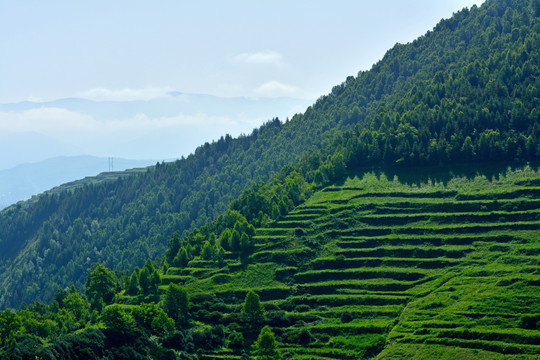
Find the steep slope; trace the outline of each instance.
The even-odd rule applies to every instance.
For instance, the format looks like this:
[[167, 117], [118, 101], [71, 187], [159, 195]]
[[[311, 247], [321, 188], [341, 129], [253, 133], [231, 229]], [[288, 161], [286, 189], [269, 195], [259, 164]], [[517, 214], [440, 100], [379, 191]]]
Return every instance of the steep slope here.
[[[455, 177], [445, 184], [436, 180], [418, 180], [411, 184], [402, 183], [397, 176], [391, 181], [383, 174], [368, 173], [324, 188], [284, 217], [265, 228], [256, 228], [256, 249], [251, 258], [253, 264], [238, 272], [239, 263], [229, 259], [224, 267], [217, 267], [211, 262], [194, 259], [183, 269], [171, 267], [163, 278], [164, 284], [178, 283], [184, 286], [193, 301], [192, 310], [193, 320], [215, 325], [223, 323], [228, 333], [240, 328], [247, 339], [250, 335], [249, 325], [243, 322], [240, 311], [245, 296], [250, 289], [258, 293], [266, 310], [266, 321], [277, 335], [283, 357], [293, 359], [355, 359], [379, 355], [380, 359], [404, 358], [486, 358], [509, 357], [513, 354], [532, 359], [540, 355], [539, 300], [540, 199], [540, 172], [526, 168], [504, 173], [490, 180], [481, 174], [471, 178]], [[230, 350], [221, 349], [206, 356], [213, 359], [229, 358]]]
[[[537, 359], [540, 354], [539, 262], [540, 258], [540, 172], [526, 165], [489, 177], [481, 174], [483, 168], [476, 166], [468, 177], [452, 176], [453, 168], [443, 177], [428, 175], [429, 168], [417, 168], [406, 183], [391, 171], [353, 173], [318, 191], [286, 214], [255, 229], [252, 253], [243, 257], [235, 250], [214, 254], [204, 251], [178, 266], [163, 265], [157, 272], [151, 262], [115, 283], [113, 274], [100, 265], [93, 267], [85, 297], [75, 289], [58, 291], [49, 305], [35, 303], [16, 312], [0, 311], [2, 335], [0, 358], [19, 359], [37, 356], [45, 359], [120, 358], [193, 359], [242, 359], [247, 354], [256, 355], [262, 347], [255, 341], [266, 325], [272, 334], [264, 351], [281, 354], [286, 359], [486, 359]], [[95, 285], [112, 290], [107, 299], [95, 303]], [[239, 221], [235, 223], [233, 232], [243, 227]], [[230, 213], [228, 217], [241, 219], [240, 214]], [[227, 216], [216, 222], [227, 223]]]
[[[409, 164], [413, 163], [444, 164], [458, 161], [533, 159], [540, 157], [539, 93], [540, 85], [539, 53], [540, 43], [537, 1], [490, 0], [480, 7], [459, 12], [411, 44], [397, 45], [371, 70], [348, 78], [303, 113], [284, 123], [274, 119], [249, 135], [234, 139], [228, 136], [199, 148], [189, 157], [171, 164], [160, 164], [143, 175], [123, 179], [113, 183], [90, 186], [69, 193], [42, 197], [37, 204], [0, 213], [0, 245], [5, 251], [0, 256], [1, 306], [13, 306], [36, 299], [48, 301], [57, 288], [74, 284], [81, 288], [87, 269], [92, 262], [99, 261], [114, 269], [130, 269], [162, 254], [166, 248], [166, 238], [176, 231], [184, 235], [222, 214], [233, 200], [255, 182], [267, 181], [285, 165], [301, 162], [299, 170], [306, 181], [323, 184], [342, 175], [344, 169], [376, 164]], [[254, 216], [245, 214], [251, 222]]]

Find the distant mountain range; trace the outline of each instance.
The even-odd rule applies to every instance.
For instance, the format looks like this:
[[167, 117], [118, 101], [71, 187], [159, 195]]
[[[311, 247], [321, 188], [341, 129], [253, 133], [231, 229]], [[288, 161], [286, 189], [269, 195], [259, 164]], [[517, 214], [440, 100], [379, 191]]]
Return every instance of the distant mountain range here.
[[0, 170], [0, 210], [19, 201], [26, 200], [32, 196], [43, 192], [61, 184], [97, 174], [111, 170], [120, 171], [133, 168], [149, 166], [155, 164], [156, 160], [132, 160], [117, 158], [113, 158], [112, 168], [109, 168], [109, 159], [105, 158], [89, 156], [75, 156], [71, 157], [57, 157], [34, 163], [28, 163], [19, 165], [10, 169]]
[[11, 155], [0, 157], [0, 169], [5, 169], [27, 162], [36, 162], [59, 156], [73, 156], [86, 154], [101, 157], [115, 156], [125, 158], [143, 159], [150, 158], [154, 159], [177, 158], [188, 155], [200, 144], [214, 140], [227, 133], [233, 136], [250, 133], [254, 128], [275, 117], [282, 119], [304, 111], [312, 101], [285, 97], [273, 98], [224, 98], [208, 95], [171, 92], [163, 97], [147, 100], [125, 101], [97, 101], [79, 98], [69, 98], [43, 102], [24, 101], [16, 103], [0, 104], [0, 153]]
[[313, 100], [306, 100], [287, 97], [267, 98], [259, 98], [237, 97], [227, 98], [204, 94], [189, 94], [173, 91], [168, 96], [146, 100], [124, 101], [98, 101], [80, 98], [67, 98], [44, 102], [25, 101], [16, 103], [0, 104], [0, 111], [22, 111], [45, 107], [60, 108], [87, 114], [104, 121], [110, 121], [125, 118], [130, 118], [140, 114], [144, 114], [152, 118], [168, 117], [177, 116], [179, 112], [186, 115], [191, 115], [203, 112], [208, 115], [221, 116], [225, 115], [236, 116], [243, 116], [247, 118], [256, 118], [264, 114], [287, 116], [288, 112], [298, 107], [298, 112], [305, 110], [302, 106], [311, 104]]

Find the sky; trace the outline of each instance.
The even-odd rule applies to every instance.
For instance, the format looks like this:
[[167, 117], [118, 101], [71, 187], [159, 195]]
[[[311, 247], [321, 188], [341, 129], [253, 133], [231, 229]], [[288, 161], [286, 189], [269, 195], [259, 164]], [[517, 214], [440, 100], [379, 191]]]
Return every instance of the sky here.
[[[328, 92], [348, 76], [370, 68], [396, 43], [407, 43], [431, 30], [443, 18], [447, 18], [464, 7], [478, 6], [484, 1], [476, 0], [259, 0], [142, 1], [80, 0], [76, 1], [0, 0], [0, 104], [27, 101], [41, 102], [73, 97], [101, 101], [119, 101], [148, 100], [167, 96], [172, 90], [190, 94], [208, 94], [221, 97], [246, 97], [254, 99], [270, 97], [289, 97], [309, 102]], [[62, 118], [57, 123], [87, 124], [92, 121], [99, 123], [101, 119], [87, 119], [90, 115], [65, 109], [45, 109], [41, 126], [38, 121], [23, 121], [29, 113], [0, 112], [0, 132], [5, 135], [11, 131], [43, 132], [51, 118]], [[72, 133], [54, 139], [65, 142], [89, 129], [73, 127]], [[206, 124], [202, 115], [197, 131], [204, 132]], [[34, 112], [30, 116], [39, 120], [41, 115]], [[21, 126], [6, 126], [18, 120]], [[136, 118], [131, 126], [137, 126]]]

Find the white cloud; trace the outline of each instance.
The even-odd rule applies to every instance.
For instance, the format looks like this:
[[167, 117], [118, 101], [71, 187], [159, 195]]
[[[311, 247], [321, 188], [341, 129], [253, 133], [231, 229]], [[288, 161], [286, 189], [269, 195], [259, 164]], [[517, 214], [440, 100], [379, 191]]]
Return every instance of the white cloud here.
[[259, 52], [251, 53], [242, 53], [234, 56], [234, 60], [238, 62], [249, 64], [266, 65], [273, 65], [280, 66], [285, 65], [281, 54], [277, 52], [269, 50]]
[[260, 96], [270, 97], [289, 96], [293, 95], [299, 90], [296, 87], [276, 81], [277, 80], [272, 80], [261, 85], [255, 89], [255, 93]]
[[134, 89], [129, 88], [119, 89], [96, 88], [90, 89], [79, 94], [78, 96], [86, 99], [98, 101], [125, 101], [148, 100], [163, 97], [167, 97], [172, 90], [171, 88], [149, 87], [148, 88]]
[[150, 118], [145, 114], [138, 114], [134, 117], [130, 119], [111, 121], [103, 124], [103, 130], [118, 132], [116, 131], [129, 132], [143, 132], [171, 128], [181, 129], [185, 127], [198, 127], [202, 129], [214, 127], [222, 127], [230, 125], [236, 125], [237, 121], [228, 117], [210, 116], [204, 113], [199, 113], [192, 115], [186, 115], [180, 114], [173, 117]]
[[23, 111], [0, 112], [0, 133], [8, 133], [31, 132], [40, 133], [63, 141], [79, 143], [90, 142], [100, 139], [125, 138], [138, 137], [152, 131], [177, 131], [181, 134], [186, 128], [197, 129], [201, 131], [207, 131], [217, 129], [224, 131], [229, 128], [236, 128], [242, 125], [240, 120], [222, 116], [215, 116], [199, 113], [192, 115], [179, 114], [173, 117], [150, 118], [145, 114], [138, 114], [132, 118], [107, 121], [99, 121], [89, 115], [61, 108], [48, 108], [44, 107]]
[[71, 132], [76, 131], [83, 134], [89, 131], [94, 131], [98, 124], [91, 116], [61, 108], [49, 108], [45, 107], [22, 111], [18, 111], [0, 112], [0, 131], [5, 133], [24, 132], [30, 131], [52, 135], [62, 132]]

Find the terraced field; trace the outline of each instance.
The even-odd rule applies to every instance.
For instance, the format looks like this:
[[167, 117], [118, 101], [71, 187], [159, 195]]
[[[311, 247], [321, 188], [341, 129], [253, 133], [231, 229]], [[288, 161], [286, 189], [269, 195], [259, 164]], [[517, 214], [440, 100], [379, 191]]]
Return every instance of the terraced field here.
[[[235, 330], [241, 322], [239, 315], [245, 294], [251, 289], [258, 293], [265, 307], [267, 322], [276, 334], [283, 357], [293, 359], [348, 359], [457, 358], [464, 359], [501, 358], [538, 359], [540, 353], [540, 174], [528, 168], [490, 179], [478, 176], [474, 179], [456, 178], [446, 184], [436, 183], [403, 184], [396, 177], [392, 180], [372, 174], [347, 179], [342, 184], [325, 188], [279, 221], [257, 230], [257, 247], [247, 266], [230, 259], [222, 269], [200, 261], [192, 261], [186, 269], [170, 269], [163, 281], [182, 283], [191, 295], [194, 319], [203, 322], [220, 323]], [[239, 359], [241, 355], [218, 350], [202, 358], [223, 359]], [[257, 334], [243, 334], [248, 340]]]

